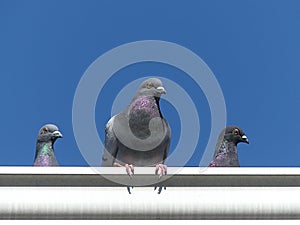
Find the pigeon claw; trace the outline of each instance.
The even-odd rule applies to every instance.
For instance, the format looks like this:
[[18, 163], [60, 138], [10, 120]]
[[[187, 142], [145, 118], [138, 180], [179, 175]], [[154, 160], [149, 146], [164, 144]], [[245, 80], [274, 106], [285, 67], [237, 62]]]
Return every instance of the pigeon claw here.
[[155, 174], [158, 175], [159, 173], [159, 180], [163, 175], [167, 175], [167, 166], [163, 164], [158, 164], [156, 165]]
[[154, 189], [155, 191], [158, 187], [158, 191], [157, 194], [161, 194], [161, 193], [163, 189], [166, 190], [166, 187], [162, 187], [162, 186], [159, 187], [155, 186]]
[[133, 189], [133, 185], [132, 187], [128, 186], [127, 185], [127, 190], [129, 194], [133, 194], [131, 193], [131, 189]]

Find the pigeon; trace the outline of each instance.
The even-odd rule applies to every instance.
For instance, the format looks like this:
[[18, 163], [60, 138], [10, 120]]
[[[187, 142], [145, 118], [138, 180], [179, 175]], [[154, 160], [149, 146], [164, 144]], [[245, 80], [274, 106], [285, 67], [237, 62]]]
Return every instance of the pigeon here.
[[[171, 138], [171, 130], [167, 121], [162, 115], [159, 104], [160, 98], [162, 94], [166, 94], [166, 90], [164, 88], [160, 79], [154, 78], [150, 78], [142, 82], [128, 107], [122, 112], [112, 117], [105, 126], [105, 142], [104, 151], [102, 157], [102, 166], [112, 166], [125, 167], [127, 173], [131, 178], [134, 173], [134, 166], [147, 167], [155, 166], [155, 174], [161, 177], [167, 173], [167, 167], [164, 163], [167, 157]], [[159, 188], [159, 194], [162, 188]]]
[[241, 142], [243, 142], [249, 144], [248, 138], [245, 134], [242, 129], [236, 126], [228, 126], [222, 131], [218, 139], [218, 143], [217, 143], [214, 155], [213, 160], [210, 162], [209, 167], [240, 167], [237, 150], [237, 144]]
[[33, 166], [58, 166], [58, 163], [55, 156], [54, 151], [53, 145], [57, 138], [61, 138], [63, 137], [57, 126], [56, 126], [52, 124], [48, 124], [43, 126], [40, 130], [38, 134], [36, 145], [36, 151]]

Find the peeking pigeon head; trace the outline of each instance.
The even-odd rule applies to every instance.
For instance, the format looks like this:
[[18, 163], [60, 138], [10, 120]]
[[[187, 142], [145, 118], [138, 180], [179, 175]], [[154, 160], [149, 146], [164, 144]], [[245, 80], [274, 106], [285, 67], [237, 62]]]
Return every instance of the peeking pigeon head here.
[[54, 143], [57, 138], [62, 138], [63, 136], [59, 130], [58, 127], [52, 124], [45, 124], [39, 131], [39, 132], [37, 140], [39, 142], [47, 142], [52, 141]]
[[164, 88], [162, 83], [160, 79], [156, 78], [150, 78], [146, 80], [140, 85], [140, 86], [138, 90], [139, 95], [159, 97], [158, 98], [163, 94], [166, 94], [166, 90]]
[[236, 145], [241, 142], [243, 142], [249, 144], [249, 141], [247, 137], [242, 129], [236, 126], [229, 126], [225, 128], [222, 133], [224, 135], [224, 139], [229, 140], [227, 141], [232, 142]]

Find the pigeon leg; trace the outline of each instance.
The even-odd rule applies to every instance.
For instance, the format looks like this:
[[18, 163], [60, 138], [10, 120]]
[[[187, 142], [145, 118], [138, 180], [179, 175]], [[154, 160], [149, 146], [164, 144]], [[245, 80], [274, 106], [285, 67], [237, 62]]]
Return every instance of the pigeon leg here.
[[[159, 173], [159, 179], [164, 175], [168, 174], [167, 173], [167, 166], [163, 164], [158, 164], [156, 165], [155, 174], [158, 175]], [[164, 188], [165, 191], [166, 189], [166, 187], [160, 186], [159, 187], [155, 186], [154, 189], [155, 191], [158, 187], [158, 192], [156, 193], [160, 194]]]
[[133, 174], [134, 176], [134, 168], [132, 164], [128, 165], [130, 164], [125, 164], [126, 171], [127, 173], [130, 177], [131, 179], [132, 177]]
[[[125, 164], [126, 171], [130, 178], [132, 178], [132, 175], [134, 175], [134, 168], [132, 164], [128, 165], [130, 164]], [[133, 189], [133, 186], [127, 186], [127, 190], [130, 195], [131, 193], [131, 189]], [[114, 163], [113, 165], [117, 167], [124, 167], [119, 163]]]

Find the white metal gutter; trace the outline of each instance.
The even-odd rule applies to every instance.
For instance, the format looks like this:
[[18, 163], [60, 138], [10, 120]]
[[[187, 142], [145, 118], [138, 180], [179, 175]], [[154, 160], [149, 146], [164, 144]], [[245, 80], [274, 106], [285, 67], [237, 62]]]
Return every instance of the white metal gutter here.
[[[159, 180], [157, 176], [153, 176], [154, 168], [135, 168], [135, 175], [132, 180], [125, 173], [125, 168], [57, 167], [0, 167], [0, 219], [7, 219], [300, 219], [300, 168], [168, 168], [168, 175]], [[140, 185], [144, 182], [161, 182], [146, 185], [148, 187], [135, 187], [130, 195], [124, 185], [116, 182], [119, 178], [123, 182], [129, 182], [132, 186]], [[160, 195], [153, 190], [155, 185], [168, 187]]]

